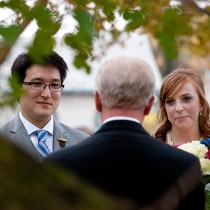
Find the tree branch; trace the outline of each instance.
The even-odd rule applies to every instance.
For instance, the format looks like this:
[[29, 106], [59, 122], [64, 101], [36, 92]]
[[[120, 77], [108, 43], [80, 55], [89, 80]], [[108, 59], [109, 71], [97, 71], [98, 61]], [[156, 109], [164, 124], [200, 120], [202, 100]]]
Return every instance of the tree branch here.
[[20, 30], [21, 29], [18, 36], [16, 38], [13, 43], [4, 43], [0, 48], [0, 64], [2, 64], [5, 60], [7, 57], [7, 56], [11, 50], [13, 46], [19, 37], [21, 33], [22, 33], [29, 24], [32, 21], [28, 20], [25, 19], [20, 26]]
[[194, 0], [180, 0], [182, 4], [186, 6], [186, 7], [191, 9], [194, 10], [199, 11], [197, 12], [205, 14], [209, 16], [210, 16], [210, 11], [208, 11], [208, 10], [204, 8], [200, 8]]
[[[15, 39], [13, 43], [3, 43], [1, 47], [0, 45], [0, 65], [5, 61], [13, 46], [16, 42], [21, 34], [31, 22], [32, 20], [33, 19], [24, 18], [22, 23], [20, 25], [20, 30], [19, 34], [15, 37]], [[39, 6], [41, 3], [45, 7], [48, 1], [46, 0], [37, 0], [36, 4], [33, 6], [35, 7]]]

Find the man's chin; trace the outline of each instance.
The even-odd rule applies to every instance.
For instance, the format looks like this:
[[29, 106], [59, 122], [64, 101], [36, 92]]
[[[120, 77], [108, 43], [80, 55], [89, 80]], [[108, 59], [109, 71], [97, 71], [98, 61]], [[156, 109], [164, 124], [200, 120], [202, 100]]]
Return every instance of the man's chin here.
[[37, 114], [39, 117], [39, 119], [43, 119], [41, 120], [49, 118], [50, 119], [52, 115], [53, 112], [49, 111], [48, 111], [44, 110], [46, 111], [41, 111]]

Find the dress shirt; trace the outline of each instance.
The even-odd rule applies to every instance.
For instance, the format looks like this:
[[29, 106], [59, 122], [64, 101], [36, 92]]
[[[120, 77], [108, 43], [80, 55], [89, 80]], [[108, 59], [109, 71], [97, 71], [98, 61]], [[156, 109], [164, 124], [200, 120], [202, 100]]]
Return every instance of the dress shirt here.
[[[41, 128], [39, 128], [33, 124], [23, 117], [23, 116], [20, 111], [19, 114], [19, 115], [22, 122], [31, 140], [35, 147], [37, 149], [38, 141], [35, 130], [36, 131], [40, 129]], [[48, 135], [47, 138], [46, 143], [51, 154], [51, 152], [53, 152], [53, 121], [53, 116], [52, 116], [49, 122], [42, 128], [41, 129], [48, 131]]]
[[111, 117], [106, 119], [106, 120], [103, 121], [103, 125], [104, 124], [111, 121], [120, 120], [126, 120], [133, 121], [139, 123], [141, 122], [138, 120], [138, 119], [130, 117], [120, 116], [114, 116], [116, 117]]

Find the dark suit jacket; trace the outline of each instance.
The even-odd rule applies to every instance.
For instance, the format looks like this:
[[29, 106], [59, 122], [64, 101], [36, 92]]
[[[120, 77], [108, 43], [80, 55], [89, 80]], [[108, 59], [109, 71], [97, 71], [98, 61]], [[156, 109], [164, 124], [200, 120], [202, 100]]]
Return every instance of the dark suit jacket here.
[[204, 209], [204, 190], [201, 181], [201, 173], [199, 160], [195, 156], [154, 139], [146, 132], [140, 124], [131, 121], [121, 120], [106, 123], [92, 136], [83, 142], [69, 148], [53, 153], [44, 160], [45, 162], [54, 161], [60, 165], [75, 172], [79, 176], [109, 193], [113, 195], [125, 197], [130, 199], [136, 203], [143, 209], [168, 210], [172, 209], [195, 210], [199, 210]]
[[[19, 114], [17, 114], [14, 118], [6, 123], [2, 126], [0, 128], [0, 134], [7, 137], [5, 138], [12, 144], [13, 144], [18, 147], [38, 161], [41, 161], [42, 159], [37, 150], [34, 146], [19, 116]], [[62, 146], [58, 140], [60, 138], [66, 139], [65, 146], [66, 147], [73, 145], [80, 142], [89, 136], [89, 135], [69, 127], [67, 125], [60, 123], [55, 117], [54, 119], [54, 125], [53, 146], [53, 151], [56, 151], [62, 149]]]

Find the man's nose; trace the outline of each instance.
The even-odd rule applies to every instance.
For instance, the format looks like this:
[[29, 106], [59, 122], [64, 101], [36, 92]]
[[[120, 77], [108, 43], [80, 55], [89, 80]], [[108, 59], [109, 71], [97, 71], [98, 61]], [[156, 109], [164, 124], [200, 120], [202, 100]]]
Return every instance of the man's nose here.
[[51, 97], [51, 95], [50, 86], [46, 85], [44, 89], [42, 91], [41, 95], [47, 97]]

